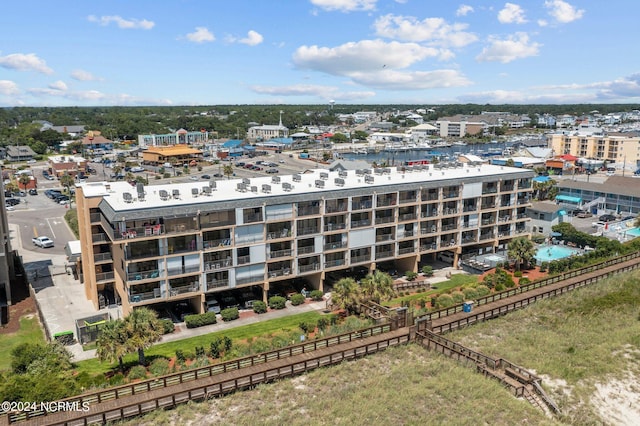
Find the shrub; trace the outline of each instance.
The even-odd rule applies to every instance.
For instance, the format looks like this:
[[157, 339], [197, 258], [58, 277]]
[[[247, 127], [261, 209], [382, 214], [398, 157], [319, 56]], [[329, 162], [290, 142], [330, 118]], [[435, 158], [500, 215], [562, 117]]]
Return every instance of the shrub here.
[[118, 373], [109, 378], [108, 382], [110, 386], [116, 386], [120, 385], [124, 383], [124, 376], [122, 373]]
[[477, 290], [469, 287], [470, 288], [465, 288], [463, 289], [464, 299], [467, 300], [473, 300], [477, 298], [478, 297]]
[[200, 346], [196, 346], [195, 348], [195, 352], [196, 358], [203, 357], [205, 357], [206, 356], [204, 347]]
[[541, 263], [540, 268], [540, 272], [545, 272], [547, 271], [549, 267], [549, 263], [546, 261], [545, 261]]
[[328, 325], [329, 321], [327, 318], [323, 317], [322, 317], [317, 320], [317, 328], [320, 330], [325, 330]]
[[220, 356], [220, 347], [222, 343], [222, 341], [220, 338], [216, 337], [210, 344], [210, 348], [209, 355], [213, 358], [219, 358]]
[[164, 174], [163, 172], [163, 176], [166, 180], [167, 179], [171, 177], [171, 174], [167, 172], [165, 172]]
[[521, 278], [523, 276], [523, 272], [521, 271], [518, 271], [514, 272], [513, 276], [517, 278]]
[[519, 285], [523, 285], [528, 284], [531, 282], [529, 278], [525, 277], [524, 277], [519, 280]]
[[412, 271], [406, 271], [405, 274], [406, 279], [409, 281], [413, 281], [417, 278], [418, 274], [416, 272]]
[[482, 297], [488, 295], [490, 292], [490, 288], [484, 285], [478, 285], [476, 288], [477, 297]]
[[436, 307], [439, 308], [445, 308], [453, 305], [454, 301], [452, 296], [447, 294], [441, 294], [436, 300]]
[[429, 277], [433, 276], [434, 272], [433, 271], [433, 267], [430, 265], [426, 265], [422, 267], [422, 272], [423, 272], [425, 276]]
[[147, 371], [145, 367], [140, 365], [137, 365], [132, 367], [129, 371], [127, 376], [129, 380], [142, 379], [147, 377]]
[[227, 336], [224, 336], [222, 341], [225, 352], [227, 352], [231, 349], [232, 345], [232, 339]]
[[307, 334], [310, 328], [310, 325], [304, 322], [302, 322], [299, 324], [299, 328], [303, 331], [303, 333]]
[[177, 351], [176, 349], [176, 359], [178, 362], [182, 362], [182, 363], [186, 361], [186, 357], [183, 350], [178, 349]]
[[496, 287], [494, 287], [497, 292], [503, 291], [507, 288], [506, 287], [504, 283], [499, 283], [494, 286]]
[[160, 376], [168, 374], [170, 372], [169, 361], [164, 358], [155, 358], [151, 363], [149, 367], [149, 370], [153, 376]]
[[419, 306], [421, 309], [425, 309], [426, 305], [426, 300], [422, 298], [418, 300]]
[[234, 308], [229, 308], [223, 309], [220, 313], [222, 318], [225, 322], [234, 320], [239, 318], [239, 311], [237, 307], [232, 307]]
[[306, 298], [302, 294], [298, 293], [291, 295], [291, 303], [293, 306], [297, 306], [302, 304], [305, 302]]
[[451, 296], [455, 304], [459, 304], [463, 302], [465, 299], [464, 293], [461, 291], [455, 291], [451, 293]]
[[216, 324], [217, 320], [216, 319], [216, 314], [213, 312], [207, 312], [202, 314], [186, 315], [185, 318], [185, 323], [188, 328], [195, 328], [203, 326], [212, 324]]
[[191, 365], [190, 367], [193, 368], [199, 368], [208, 366], [210, 363], [209, 359], [205, 356], [201, 356], [203, 357], [197, 357]]
[[284, 309], [286, 306], [286, 300], [284, 297], [280, 296], [273, 296], [269, 298], [268, 302], [269, 308], [274, 309]]
[[319, 290], [312, 290], [310, 294], [311, 299], [315, 301], [319, 301], [323, 300], [323, 296], [324, 296], [323, 292]]
[[267, 311], [267, 305], [265, 302], [261, 301], [254, 301], [253, 304], [253, 311], [258, 314], [266, 313]]
[[159, 321], [162, 328], [162, 333], [164, 334], [168, 334], [174, 332], [175, 328], [175, 326], [173, 322], [169, 319], [160, 319]]

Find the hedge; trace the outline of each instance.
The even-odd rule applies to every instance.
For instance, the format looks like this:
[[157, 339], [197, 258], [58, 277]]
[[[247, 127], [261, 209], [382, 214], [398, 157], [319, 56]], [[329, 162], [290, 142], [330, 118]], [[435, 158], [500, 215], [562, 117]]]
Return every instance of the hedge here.
[[224, 321], [231, 321], [239, 318], [239, 311], [237, 307], [232, 307], [234, 308], [229, 308], [223, 309], [220, 313], [223, 320]]
[[297, 306], [302, 304], [304, 303], [306, 299], [305, 296], [299, 293], [295, 293], [297, 294], [293, 294], [290, 299], [293, 306]]
[[258, 314], [266, 313], [267, 311], [267, 305], [265, 302], [261, 301], [254, 301], [253, 304], [253, 311]]
[[216, 315], [213, 311], [201, 314], [187, 315], [185, 317], [185, 323], [188, 328], [195, 328], [203, 326], [212, 324], [216, 324], [217, 320], [216, 319]]
[[285, 298], [281, 296], [273, 296], [269, 298], [268, 303], [269, 307], [272, 309], [284, 309], [286, 306], [286, 298]]

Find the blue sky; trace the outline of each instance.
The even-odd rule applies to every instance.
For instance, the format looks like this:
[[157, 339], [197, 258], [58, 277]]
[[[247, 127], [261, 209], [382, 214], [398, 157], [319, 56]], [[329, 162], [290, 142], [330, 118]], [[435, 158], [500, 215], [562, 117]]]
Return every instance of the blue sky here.
[[380, 0], [135, 0], [53, 1], [22, 0], [4, 2], [0, 19], [0, 106], [199, 105], [232, 104], [340, 104], [553, 103], [640, 103], [640, 70], [638, 50], [640, 3], [636, 0], [526, 0], [518, 1]]

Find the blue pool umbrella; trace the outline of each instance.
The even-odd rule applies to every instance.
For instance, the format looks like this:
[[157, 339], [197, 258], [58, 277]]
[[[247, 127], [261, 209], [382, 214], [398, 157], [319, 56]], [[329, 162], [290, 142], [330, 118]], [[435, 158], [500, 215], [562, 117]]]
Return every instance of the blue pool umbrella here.
[[552, 237], [558, 237], [562, 236], [562, 233], [558, 232], [554, 232], [556, 231], [550, 233], [551, 238]]

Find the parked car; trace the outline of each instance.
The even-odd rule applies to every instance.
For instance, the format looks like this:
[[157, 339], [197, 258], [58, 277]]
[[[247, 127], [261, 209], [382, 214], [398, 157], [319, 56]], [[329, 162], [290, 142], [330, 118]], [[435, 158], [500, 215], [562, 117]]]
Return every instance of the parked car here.
[[207, 174], [205, 174], [201, 176], [201, 178], [207, 180], [211, 179], [211, 176]]
[[207, 312], [213, 312], [217, 314], [219, 314], [221, 311], [220, 303], [215, 299], [210, 299], [206, 301], [206, 304]]
[[238, 167], [244, 167], [245, 165], [245, 163], [243, 162], [238, 162], [234, 164]]
[[572, 216], [580, 218], [588, 218], [592, 216], [593, 215], [589, 212], [581, 209], [576, 209], [571, 212], [571, 214]]
[[53, 199], [55, 195], [62, 195], [61, 192], [61, 191], [53, 189], [48, 189], [44, 191], [44, 194], [49, 198]]
[[38, 193], [37, 189], [33, 188], [31, 189], [29, 189], [28, 193], [31, 195], [37, 195]]
[[610, 214], [604, 214], [606, 215], [602, 215], [599, 217], [599, 221], [607, 223], [605, 222], [608, 222], [614, 221], [618, 218], [614, 215]]
[[213, 176], [216, 178], [222, 178], [223, 176], [223, 174], [219, 173], [215, 173]]
[[35, 164], [37, 161], [35, 159], [31, 159], [27, 161], [27, 164]]
[[145, 171], [144, 167], [139, 166], [135, 166], [131, 168], [131, 172], [136, 173], [143, 172]]
[[49, 237], [45, 236], [40, 236], [32, 239], [33, 244], [39, 247], [43, 248], [47, 248], [54, 247], [54, 242]]
[[266, 173], [272, 174], [280, 172], [279, 171], [279, 170], [275, 168], [271, 168], [266, 170]]
[[15, 198], [5, 198], [5, 204], [9, 206], [15, 206], [19, 204], [20, 204], [20, 200]]

